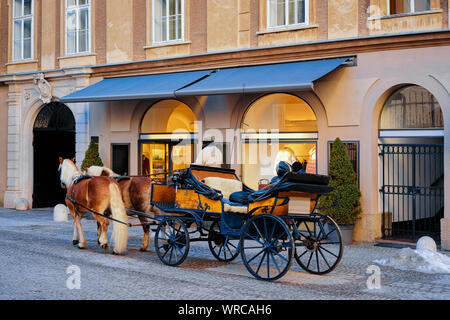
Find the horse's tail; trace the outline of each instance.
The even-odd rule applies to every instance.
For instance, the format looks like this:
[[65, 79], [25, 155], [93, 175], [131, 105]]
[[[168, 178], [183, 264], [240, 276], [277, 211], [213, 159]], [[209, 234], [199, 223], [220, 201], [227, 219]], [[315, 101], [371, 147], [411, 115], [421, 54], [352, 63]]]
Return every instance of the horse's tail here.
[[[121, 194], [119, 188], [116, 183], [112, 182], [109, 186], [110, 194], [110, 207], [113, 218], [128, 224], [128, 218], [124, 204], [122, 200]], [[113, 221], [113, 229], [112, 240], [114, 243], [114, 253], [119, 254], [123, 253], [127, 248], [128, 234], [128, 225]]]

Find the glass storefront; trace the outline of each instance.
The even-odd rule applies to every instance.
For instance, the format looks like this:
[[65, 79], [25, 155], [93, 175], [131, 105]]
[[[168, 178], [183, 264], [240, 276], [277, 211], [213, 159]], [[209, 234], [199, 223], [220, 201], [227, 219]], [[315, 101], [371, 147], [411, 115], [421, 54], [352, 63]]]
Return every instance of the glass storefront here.
[[[285, 161], [291, 164], [296, 161], [300, 162], [307, 173], [316, 173], [316, 142], [312, 141], [286, 142], [281, 141], [277, 144], [273, 144], [265, 142], [248, 141], [243, 144], [243, 153], [244, 157], [243, 166], [243, 180], [246, 185], [255, 190], [257, 190], [260, 184], [268, 184], [272, 178], [276, 175], [276, 165], [281, 161]], [[259, 158], [253, 157], [257, 154]]]
[[285, 161], [291, 164], [297, 161], [303, 165], [304, 172], [316, 174], [316, 161], [318, 129], [315, 114], [307, 103], [298, 97], [287, 94], [270, 94], [258, 100], [251, 105], [246, 113], [242, 122], [242, 135], [241, 139], [243, 143], [242, 158], [242, 176], [244, 183], [253, 189], [257, 189], [261, 185], [267, 184], [276, 174], [276, 166], [281, 161]]
[[150, 108], [145, 115], [141, 124], [140, 147], [140, 171], [142, 175], [152, 175], [153, 179], [164, 181], [167, 176], [165, 173], [186, 168], [194, 161], [194, 149], [196, 144], [194, 130], [195, 116], [190, 108], [183, 103], [175, 100], [164, 100], [157, 103]]

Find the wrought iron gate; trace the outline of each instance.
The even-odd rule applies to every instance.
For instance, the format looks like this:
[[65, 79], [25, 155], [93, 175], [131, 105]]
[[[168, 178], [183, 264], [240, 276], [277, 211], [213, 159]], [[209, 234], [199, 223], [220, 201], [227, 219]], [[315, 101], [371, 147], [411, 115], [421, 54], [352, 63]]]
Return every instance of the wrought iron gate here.
[[381, 193], [383, 215], [382, 228], [383, 238], [400, 239], [416, 239], [424, 235], [432, 236], [436, 241], [440, 241], [440, 220], [443, 216], [444, 208], [444, 178], [443, 145], [379, 144], [382, 170]]

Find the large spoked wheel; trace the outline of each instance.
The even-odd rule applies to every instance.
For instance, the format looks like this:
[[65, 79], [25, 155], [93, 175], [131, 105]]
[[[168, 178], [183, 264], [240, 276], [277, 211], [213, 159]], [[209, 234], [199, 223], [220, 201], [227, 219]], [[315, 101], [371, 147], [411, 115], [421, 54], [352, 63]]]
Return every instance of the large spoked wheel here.
[[292, 263], [294, 250], [294, 241], [291, 233], [285, 222], [277, 216], [269, 215], [260, 215], [252, 218], [243, 226], [240, 241], [240, 246], [241, 256], [244, 263], [249, 272], [258, 279], [270, 281], [276, 280], [282, 277], [289, 269]]
[[295, 225], [297, 229], [297, 234], [295, 242], [296, 247], [295, 258], [298, 264], [306, 271], [313, 274], [325, 274], [334, 270], [341, 260], [343, 253], [343, 247], [341, 231], [335, 221], [331, 217], [326, 217], [308, 221], [295, 221]]
[[182, 221], [178, 218], [167, 218], [160, 222], [155, 233], [155, 246], [158, 256], [163, 263], [170, 266], [179, 266], [186, 258], [189, 251], [189, 235], [186, 227]]
[[216, 259], [220, 261], [226, 262], [230, 262], [234, 260], [239, 254], [239, 240], [226, 235], [221, 234], [220, 223], [219, 221], [214, 221], [211, 226], [209, 230], [208, 237], [208, 244], [211, 252]]

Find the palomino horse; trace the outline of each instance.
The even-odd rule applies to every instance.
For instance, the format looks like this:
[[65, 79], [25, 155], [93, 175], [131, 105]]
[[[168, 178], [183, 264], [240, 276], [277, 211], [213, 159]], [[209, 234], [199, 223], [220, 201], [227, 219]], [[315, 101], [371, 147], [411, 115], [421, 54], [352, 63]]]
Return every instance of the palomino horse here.
[[[152, 179], [145, 177], [124, 177], [118, 180], [123, 202], [124, 202], [126, 208], [149, 214], [153, 211], [150, 204]], [[110, 169], [105, 167], [91, 166], [85, 171], [88, 175], [92, 176], [121, 177], [115, 173]], [[146, 251], [150, 242], [150, 229], [147, 218], [139, 215], [138, 216], [143, 228], [144, 236], [140, 251]]]
[[[88, 208], [94, 212], [107, 216], [112, 215], [113, 219], [123, 222], [123, 224], [118, 222], [113, 221], [113, 230], [112, 239], [114, 243], [113, 253], [118, 254], [122, 253], [126, 251], [128, 238], [128, 218], [120, 192], [119, 185], [114, 179], [107, 177], [91, 177], [81, 180], [74, 185], [75, 179], [81, 177], [82, 173], [71, 160], [60, 158], [60, 164], [59, 168], [61, 184], [66, 188], [67, 194], [75, 203], [68, 199], [65, 200], [74, 222], [73, 244], [76, 245], [81, 249], [85, 247], [86, 241], [81, 224], [81, 219], [85, 213], [89, 212]], [[107, 232], [109, 225], [109, 219], [99, 215], [93, 214], [97, 222], [98, 230], [98, 240], [102, 247], [106, 250], [108, 246], [107, 241]]]

